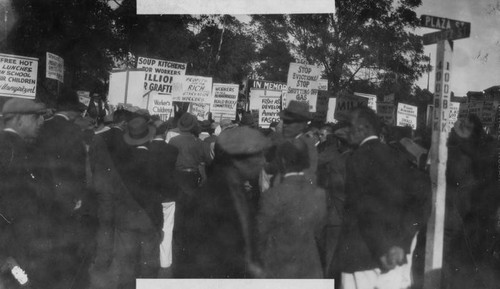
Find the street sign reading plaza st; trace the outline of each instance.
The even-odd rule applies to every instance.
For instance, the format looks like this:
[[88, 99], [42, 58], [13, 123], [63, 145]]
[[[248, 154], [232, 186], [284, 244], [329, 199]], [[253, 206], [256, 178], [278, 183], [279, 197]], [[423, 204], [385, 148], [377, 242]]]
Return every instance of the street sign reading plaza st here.
[[467, 38], [470, 36], [471, 27], [471, 23], [462, 21], [439, 17], [427, 15], [422, 15], [420, 21], [420, 26], [423, 27], [436, 29], [440, 29], [441, 31], [425, 34], [423, 36], [423, 41], [424, 45], [434, 44], [441, 40], [453, 40]]

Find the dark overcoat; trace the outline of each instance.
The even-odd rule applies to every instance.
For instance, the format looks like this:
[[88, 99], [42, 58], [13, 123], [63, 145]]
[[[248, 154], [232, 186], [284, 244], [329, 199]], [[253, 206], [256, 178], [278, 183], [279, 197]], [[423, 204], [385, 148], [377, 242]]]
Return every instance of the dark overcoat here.
[[291, 176], [284, 178], [283, 182], [262, 194], [260, 202], [260, 210], [257, 218], [259, 242], [259, 253], [267, 277], [272, 278], [323, 278], [323, 271], [316, 239], [326, 221], [326, 198], [325, 191], [313, 185], [303, 176]]
[[394, 150], [376, 139], [368, 141], [357, 149], [347, 161], [346, 176], [346, 197], [344, 221], [337, 250], [336, 268], [342, 272], [351, 272], [368, 270], [380, 267], [379, 259], [393, 246], [399, 246], [409, 253], [412, 239], [417, 231], [424, 225], [430, 212], [429, 205], [431, 190], [429, 177], [419, 171], [410, 167], [404, 159]]

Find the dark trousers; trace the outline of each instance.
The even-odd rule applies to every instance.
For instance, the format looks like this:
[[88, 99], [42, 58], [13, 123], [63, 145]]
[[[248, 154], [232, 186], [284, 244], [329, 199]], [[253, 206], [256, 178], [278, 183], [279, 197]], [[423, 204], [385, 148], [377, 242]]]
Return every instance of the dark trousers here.
[[199, 185], [201, 180], [201, 174], [197, 171], [185, 171], [175, 170], [175, 177], [177, 181], [179, 187], [179, 191], [178, 198], [192, 197]]

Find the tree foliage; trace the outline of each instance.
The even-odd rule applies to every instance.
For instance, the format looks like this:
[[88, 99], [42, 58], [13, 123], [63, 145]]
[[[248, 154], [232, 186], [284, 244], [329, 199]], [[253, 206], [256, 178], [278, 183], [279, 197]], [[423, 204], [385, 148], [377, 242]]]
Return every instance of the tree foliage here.
[[359, 80], [367, 80], [376, 84], [380, 93], [393, 90], [399, 86], [410, 86], [425, 70], [427, 66], [423, 64], [427, 57], [423, 55], [423, 46], [419, 37], [410, 31], [418, 25], [419, 20], [413, 10], [421, 4], [421, 0], [403, 0], [399, 1], [385, 0], [376, 1], [366, 0], [338, 0], [336, 4], [336, 15], [328, 14], [300, 15], [263, 15], [253, 16], [253, 23], [262, 34], [261, 41], [265, 43], [288, 44], [291, 52], [297, 60], [322, 66], [329, 81], [330, 88], [335, 91], [354, 88]]

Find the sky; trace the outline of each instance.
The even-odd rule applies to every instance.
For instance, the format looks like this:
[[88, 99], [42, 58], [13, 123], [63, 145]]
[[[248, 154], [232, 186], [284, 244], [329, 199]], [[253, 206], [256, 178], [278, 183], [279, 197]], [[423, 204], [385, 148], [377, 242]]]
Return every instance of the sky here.
[[[423, 4], [416, 11], [419, 16], [423, 14], [459, 20], [471, 23], [471, 31], [470, 38], [455, 40], [454, 46], [451, 75], [451, 89], [456, 96], [465, 96], [468, 91], [481, 91], [495, 85], [500, 85], [500, 0], [423, 0]], [[435, 66], [437, 44], [424, 46], [426, 55], [431, 54], [431, 65]], [[424, 75], [416, 84], [422, 88], [427, 88], [427, 75]], [[438, 30], [423, 28], [419, 28], [414, 32], [420, 35]], [[434, 70], [430, 75], [430, 91], [433, 92]]]

